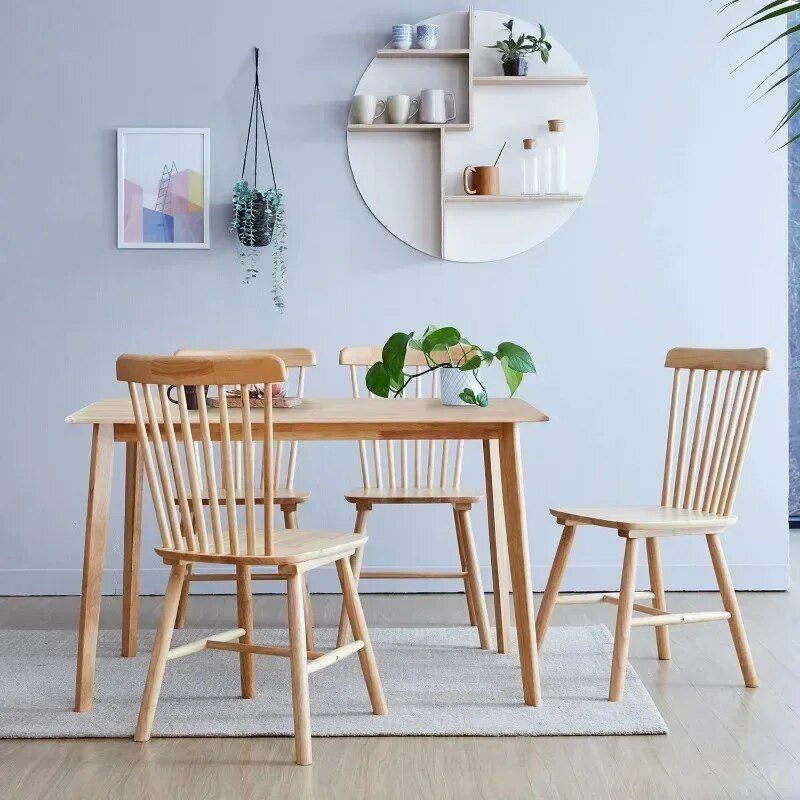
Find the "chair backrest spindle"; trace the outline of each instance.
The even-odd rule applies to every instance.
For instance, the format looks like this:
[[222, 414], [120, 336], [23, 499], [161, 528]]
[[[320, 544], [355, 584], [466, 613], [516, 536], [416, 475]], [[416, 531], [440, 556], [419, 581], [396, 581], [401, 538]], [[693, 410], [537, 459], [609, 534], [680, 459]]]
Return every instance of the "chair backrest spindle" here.
[[[463, 440], [455, 441], [455, 456], [451, 467], [451, 442], [445, 441], [415, 439], [413, 443], [413, 456], [409, 458], [406, 441], [372, 441], [370, 449], [365, 441], [359, 441], [358, 448], [363, 488], [372, 489], [371, 478], [377, 488], [384, 488], [384, 482], [392, 490], [429, 489], [447, 489], [459, 487], [463, 461]], [[360, 384], [368, 368], [382, 357], [381, 347], [344, 347], [340, 354], [340, 364], [346, 366], [349, 372], [352, 396], [357, 399], [361, 397]], [[426, 395], [438, 399], [440, 388], [440, 372], [436, 370], [427, 375], [421, 375], [430, 366], [420, 351], [409, 350], [406, 359], [406, 375], [420, 375], [414, 380], [413, 397], [420, 399]], [[402, 399], [413, 393], [409, 386], [408, 391], [404, 389], [398, 399]], [[383, 474], [384, 451], [386, 467], [386, 482]], [[434, 353], [435, 358], [445, 358], [445, 353]], [[441, 453], [436, 453], [441, 445]]]
[[[673, 369], [673, 376], [661, 497], [661, 506], [698, 510], [717, 515], [731, 513], [738, 486], [763, 372], [769, 368], [769, 350], [762, 348], [743, 350], [708, 350], [676, 347], [668, 353], [665, 366]], [[696, 400], [694, 391], [697, 373], [701, 373], [699, 395]], [[713, 372], [713, 381], [710, 403], [707, 396]], [[683, 395], [681, 389], [683, 373], [687, 373]], [[680, 420], [677, 447], [675, 439], [679, 416]]]
[[[272, 408], [270, 402], [264, 403], [263, 420], [259, 426], [248, 402], [233, 411], [228, 406], [227, 391], [237, 388], [245, 399], [252, 384], [262, 384], [270, 397], [272, 384], [286, 380], [286, 367], [277, 356], [260, 353], [231, 356], [121, 356], [117, 362], [117, 377], [128, 384], [140, 447], [163, 546], [170, 550], [208, 554], [241, 554], [236, 503], [225, 503], [228, 523], [227, 540], [222, 524], [215, 455], [220, 457], [222, 482], [226, 496], [236, 496], [234, 444], [242, 441], [242, 471], [245, 525], [244, 551], [248, 555], [273, 555], [274, 526], [273, 519]], [[257, 483], [255, 456], [259, 432], [265, 495], [263, 544], [257, 540], [255, 506]], [[196, 411], [188, 409], [186, 386], [193, 387], [198, 398], [204, 398], [209, 388], [217, 387], [218, 411], [210, 412], [202, 401]], [[168, 386], [177, 387], [177, 419], [167, 393]], [[211, 536], [206, 522], [201, 485], [203, 481], [206, 487]], [[151, 393], [154, 387], [158, 393], [160, 402], [156, 407]], [[183, 454], [179, 452], [178, 436], [183, 444]], [[165, 438], [169, 460], [164, 451]]]
[[263, 419], [264, 433], [262, 455], [262, 483], [264, 493], [263, 512], [264, 518], [264, 553], [272, 553], [274, 540], [274, 517], [273, 513], [274, 493], [274, 484], [271, 478], [271, 457], [273, 450], [273, 412], [271, 402], [265, 402], [263, 410]]
[[[308, 348], [292, 348], [236, 349], [201, 349], [183, 348], [175, 351], [175, 355], [200, 357], [211, 356], [233, 356], [266, 354], [274, 355], [283, 361], [289, 374], [286, 383], [287, 387], [294, 384], [294, 396], [304, 398], [307, 368], [316, 365], [316, 353]], [[299, 447], [299, 442], [295, 440], [290, 443], [275, 442], [273, 446], [273, 491], [278, 494], [283, 490], [290, 494], [294, 489]], [[236, 441], [233, 446], [234, 482], [236, 498], [244, 498], [244, 477], [245, 461], [243, 441]], [[253, 462], [257, 463], [262, 460], [259, 454], [260, 446], [259, 442], [254, 442]], [[260, 473], [258, 486], [263, 486], [265, 476]], [[207, 479], [203, 479], [203, 488], [208, 491]], [[284, 453], [288, 450], [288, 458], [284, 459]]]

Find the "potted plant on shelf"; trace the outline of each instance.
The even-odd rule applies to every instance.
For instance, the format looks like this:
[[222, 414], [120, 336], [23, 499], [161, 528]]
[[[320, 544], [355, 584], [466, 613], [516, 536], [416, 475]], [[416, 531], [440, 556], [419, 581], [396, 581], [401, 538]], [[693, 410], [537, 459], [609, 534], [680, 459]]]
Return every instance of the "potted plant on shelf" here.
[[494, 49], [500, 52], [504, 76], [527, 76], [528, 65], [527, 58], [530, 54], [538, 52], [542, 61], [548, 64], [552, 44], [546, 40], [546, 32], [543, 26], [539, 24], [540, 34], [539, 38], [532, 34], [524, 34], [515, 39], [513, 35], [514, 19], [502, 24], [508, 31], [508, 39], [497, 41], [495, 45], [487, 45], [487, 49]]
[[[480, 367], [499, 361], [512, 397], [526, 374], [535, 372], [534, 362], [526, 349], [511, 342], [501, 342], [495, 351], [485, 350], [466, 339], [452, 326], [438, 328], [430, 324], [420, 338], [414, 338], [414, 333], [398, 332], [389, 337], [382, 350], [382, 359], [371, 366], [366, 375], [367, 390], [380, 397], [398, 397], [412, 380], [441, 369], [441, 402], [446, 405], [476, 405], [484, 407], [488, 405], [488, 395], [479, 375]], [[427, 366], [425, 370], [407, 374], [404, 369], [408, 347], [423, 353]]]

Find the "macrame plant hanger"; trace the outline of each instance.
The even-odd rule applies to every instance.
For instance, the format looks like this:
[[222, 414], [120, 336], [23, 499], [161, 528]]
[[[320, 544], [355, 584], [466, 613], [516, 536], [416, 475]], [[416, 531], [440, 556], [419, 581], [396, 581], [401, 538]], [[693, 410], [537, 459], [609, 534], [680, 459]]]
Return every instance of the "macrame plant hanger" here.
[[[259, 47], [255, 47], [255, 76], [250, 115], [241, 175], [241, 180], [244, 180], [251, 136], [251, 131], [254, 135], [253, 169], [254, 167], [253, 189], [258, 189], [258, 122], [260, 116], [266, 146], [273, 186], [277, 190], [277, 185], [264, 112], [260, 93], [259, 78]], [[255, 131], [252, 130], [255, 117]]]
[[[259, 47], [254, 47], [255, 73], [248, 128], [240, 180], [235, 184], [233, 193], [234, 213], [231, 229], [239, 238], [239, 260], [245, 270], [245, 283], [249, 283], [259, 275], [260, 269], [259, 253], [271, 245], [272, 261], [272, 290], [274, 305], [282, 312], [284, 305], [283, 288], [286, 271], [286, 236], [285, 213], [282, 194], [277, 185], [266, 122], [260, 91], [259, 70]], [[273, 187], [262, 189], [258, 184], [259, 150], [259, 126], [263, 132]], [[253, 183], [250, 187], [245, 180], [251, 139], [253, 144]]]

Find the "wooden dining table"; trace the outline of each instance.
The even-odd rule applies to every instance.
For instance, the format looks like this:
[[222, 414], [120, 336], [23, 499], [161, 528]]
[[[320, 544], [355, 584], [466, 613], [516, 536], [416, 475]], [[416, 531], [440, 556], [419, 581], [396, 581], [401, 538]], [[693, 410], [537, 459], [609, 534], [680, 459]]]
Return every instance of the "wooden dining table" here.
[[[547, 421], [548, 417], [520, 398], [492, 399], [488, 407], [443, 405], [439, 399], [397, 399], [305, 398], [300, 406], [273, 410], [275, 440], [329, 441], [358, 440], [482, 440], [498, 650], [503, 653], [511, 650], [508, 573], [513, 601], [524, 704], [536, 706], [542, 702], [535, 632], [519, 430], [520, 424]], [[137, 618], [141, 535], [141, 502], [143, 465], [131, 403], [127, 398], [99, 400], [66, 417], [67, 423], [92, 426], [74, 706], [76, 711], [91, 710], [96, 657], [102, 580], [104, 570], [115, 442], [125, 444], [125, 496], [121, 656], [130, 657], [136, 655], [138, 628]], [[218, 410], [208, 409], [212, 438], [219, 439]], [[239, 409], [230, 409], [231, 435], [241, 437], [241, 426], [236, 425]], [[200, 431], [197, 411], [189, 412], [194, 436]], [[177, 433], [181, 430], [177, 407], [173, 413]]]

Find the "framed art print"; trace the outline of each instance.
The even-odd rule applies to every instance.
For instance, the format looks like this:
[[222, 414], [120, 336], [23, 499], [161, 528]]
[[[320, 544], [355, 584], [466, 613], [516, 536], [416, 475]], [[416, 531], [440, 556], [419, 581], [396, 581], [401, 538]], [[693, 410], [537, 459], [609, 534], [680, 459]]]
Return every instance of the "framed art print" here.
[[119, 128], [117, 134], [118, 169], [117, 234], [119, 248], [207, 249], [210, 245], [209, 225], [210, 173], [210, 128]]

